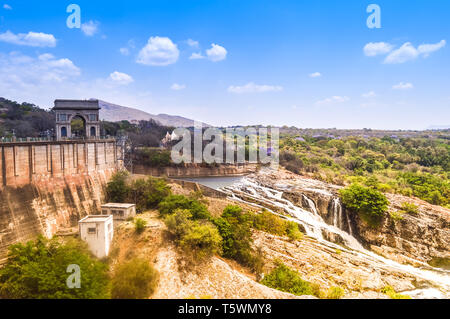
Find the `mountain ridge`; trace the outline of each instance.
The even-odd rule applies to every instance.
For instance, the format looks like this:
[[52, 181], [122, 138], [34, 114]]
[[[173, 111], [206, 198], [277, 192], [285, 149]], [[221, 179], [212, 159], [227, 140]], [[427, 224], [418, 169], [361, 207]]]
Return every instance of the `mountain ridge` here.
[[[165, 126], [180, 127], [194, 127], [194, 120], [180, 116], [175, 115], [163, 114], [154, 115], [144, 111], [134, 108], [115, 104], [105, 101], [99, 99], [99, 104], [101, 108], [100, 113], [100, 119], [112, 122], [116, 122], [124, 120], [131, 121], [149, 120], [151, 119], [156, 121]], [[202, 123], [203, 126], [211, 126], [205, 123]]]

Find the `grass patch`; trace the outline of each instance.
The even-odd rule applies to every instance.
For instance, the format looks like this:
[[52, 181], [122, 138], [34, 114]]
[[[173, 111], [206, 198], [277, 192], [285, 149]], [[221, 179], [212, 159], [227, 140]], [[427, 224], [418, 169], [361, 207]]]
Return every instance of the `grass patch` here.
[[403, 295], [396, 292], [395, 292], [394, 288], [390, 286], [386, 286], [380, 291], [383, 293], [387, 295], [392, 299], [411, 299], [411, 297], [407, 295]]
[[315, 289], [314, 285], [313, 285], [307, 281], [303, 280], [298, 272], [290, 268], [281, 262], [277, 261], [276, 264], [276, 268], [264, 277], [261, 283], [269, 287], [285, 292], [300, 296], [305, 295], [319, 295], [318, 289]]

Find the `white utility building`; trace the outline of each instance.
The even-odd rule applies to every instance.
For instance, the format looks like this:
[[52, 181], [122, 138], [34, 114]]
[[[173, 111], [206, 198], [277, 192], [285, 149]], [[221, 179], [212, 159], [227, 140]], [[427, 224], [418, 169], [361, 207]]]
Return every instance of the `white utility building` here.
[[131, 217], [132, 218], [136, 216], [136, 205], [134, 204], [118, 203], [108, 203], [101, 206], [102, 214], [103, 215], [112, 215], [114, 220], [126, 220]]
[[103, 215], [92, 215], [86, 217], [79, 221], [79, 228], [80, 236], [83, 241], [87, 242], [89, 248], [96, 257], [101, 258], [108, 256], [113, 238], [114, 229], [113, 228], [113, 216], [111, 215], [107, 216]]

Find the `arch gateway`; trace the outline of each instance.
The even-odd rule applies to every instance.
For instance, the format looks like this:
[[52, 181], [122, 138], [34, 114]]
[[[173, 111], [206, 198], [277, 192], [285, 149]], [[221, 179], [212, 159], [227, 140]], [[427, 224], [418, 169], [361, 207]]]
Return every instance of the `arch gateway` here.
[[[100, 108], [98, 100], [55, 100], [53, 109], [56, 117], [56, 134], [57, 140], [61, 140], [82, 137], [90, 139], [95, 139], [100, 137], [100, 123], [99, 114]], [[81, 119], [83, 123], [83, 131], [81, 135], [72, 131], [71, 122], [75, 119]]]

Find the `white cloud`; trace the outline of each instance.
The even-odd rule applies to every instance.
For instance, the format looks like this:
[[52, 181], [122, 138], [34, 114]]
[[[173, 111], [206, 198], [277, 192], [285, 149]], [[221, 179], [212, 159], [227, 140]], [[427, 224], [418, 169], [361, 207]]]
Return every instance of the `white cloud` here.
[[278, 92], [283, 90], [283, 87], [279, 86], [265, 85], [258, 85], [252, 82], [249, 83], [243, 86], [231, 86], [228, 88], [228, 92], [239, 94], [248, 93], [254, 93], [273, 92]]
[[85, 23], [84, 22], [81, 26], [81, 29], [83, 33], [87, 36], [92, 36], [98, 33], [99, 22], [97, 21], [92, 21], [92, 20]]
[[351, 100], [346, 96], [332, 96], [332, 97], [321, 100], [316, 102], [316, 105], [329, 105], [334, 104], [341, 103]]
[[388, 55], [384, 61], [384, 63], [389, 64], [393, 64], [404, 63], [415, 59], [422, 55], [424, 57], [428, 57], [431, 53], [436, 51], [442, 48], [446, 45], [446, 41], [442, 39], [439, 43], [433, 44], [424, 44], [420, 45], [417, 49], [409, 42], [404, 43], [400, 48], [393, 51]]
[[391, 44], [383, 42], [375, 42], [377, 43], [370, 42], [365, 45], [364, 49], [363, 49], [366, 56], [374, 56], [382, 54], [386, 54], [392, 51], [393, 47]]
[[68, 80], [71, 80], [78, 77], [81, 73], [80, 69], [70, 60], [66, 58], [59, 59], [48, 53], [40, 55], [36, 58], [24, 55], [18, 52], [12, 52], [9, 54], [0, 54], [0, 74], [3, 74], [0, 78], [0, 91], [4, 93], [18, 92], [25, 94], [33, 90], [35, 94], [39, 94], [39, 88], [43, 86], [51, 88], [56, 92], [55, 86]]
[[182, 90], [186, 88], [186, 85], [182, 84], [180, 84], [174, 83], [171, 87], [172, 90], [176, 90], [177, 91]]
[[376, 93], [374, 91], [370, 91], [361, 95], [363, 96], [361, 97], [365, 98], [369, 98], [376, 97]]
[[146, 65], [159, 66], [166, 66], [171, 64], [176, 63], [179, 57], [179, 50], [176, 44], [173, 43], [170, 38], [164, 37], [151, 37], [150, 38], [146, 46], [142, 48], [138, 55], [136, 62], [142, 64]]
[[24, 33], [15, 34], [8, 30], [4, 33], [0, 33], [0, 41], [14, 44], [19, 45], [35, 47], [56, 47], [56, 41], [55, 37], [51, 34], [47, 34], [40, 32], [30, 32], [26, 34]]
[[198, 53], [192, 53], [192, 55], [188, 58], [192, 60], [199, 59], [203, 59], [205, 58], [200, 52]]
[[319, 72], [315, 72], [310, 74], [309, 73], [309, 77], [314, 78], [320, 77], [323, 75]]
[[4, 4], [3, 7], [5, 10], [12, 10], [12, 7], [10, 5], [6, 4]]
[[197, 48], [199, 46], [199, 42], [192, 39], [188, 39], [186, 42], [189, 46]]
[[430, 53], [434, 52], [442, 48], [446, 45], [446, 41], [445, 40], [441, 40], [439, 43], [433, 44], [423, 44], [418, 46], [418, 51], [419, 53], [424, 55], [424, 57], [428, 57]]
[[209, 60], [216, 62], [226, 59], [227, 54], [227, 50], [223, 47], [219, 45], [213, 43], [210, 49], [206, 50], [206, 54]]
[[127, 85], [133, 82], [134, 82], [134, 80], [130, 75], [116, 71], [112, 73], [111, 72], [109, 79], [116, 83], [120, 85]]
[[128, 48], [122, 47], [124, 48], [120, 48], [119, 50], [122, 55], [127, 56], [130, 54], [130, 50]]
[[412, 60], [416, 59], [419, 55], [419, 53], [413, 45], [409, 42], [403, 44], [400, 48], [395, 50], [388, 55], [384, 61], [384, 63], [391, 64], [403, 63]]
[[392, 88], [396, 90], [405, 90], [412, 89], [414, 87], [412, 83], [406, 82], [407, 83], [403, 82], [401, 82], [399, 83], [395, 85], [394, 84]]

